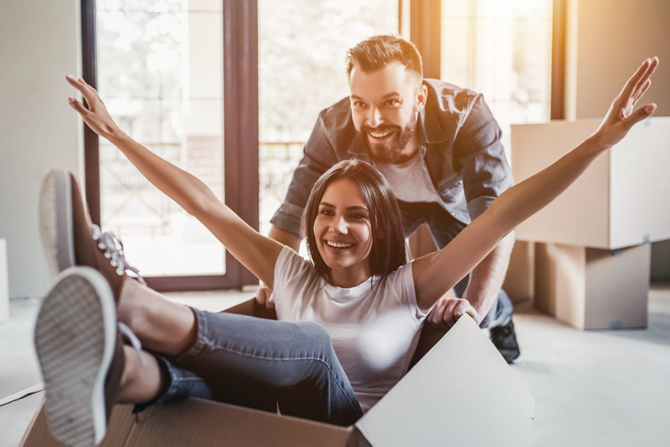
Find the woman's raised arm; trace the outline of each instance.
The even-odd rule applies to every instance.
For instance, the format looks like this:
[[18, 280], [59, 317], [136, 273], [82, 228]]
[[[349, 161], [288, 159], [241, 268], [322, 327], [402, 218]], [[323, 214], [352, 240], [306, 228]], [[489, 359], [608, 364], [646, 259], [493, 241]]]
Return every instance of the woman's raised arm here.
[[69, 103], [81, 116], [86, 124], [95, 132], [108, 140], [123, 152], [138, 170], [156, 187], [179, 204], [182, 208], [202, 222], [223, 244], [235, 258], [248, 268], [262, 281], [272, 287], [274, 283], [274, 266], [283, 246], [277, 242], [261, 235], [247, 224], [225, 205], [219, 201], [209, 188], [200, 180], [156, 155], [124, 133], [114, 122], [97, 92], [83, 80], [67, 76], [67, 81], [80, 92], [87, 103], [88, 108], [74, 98], [69, 98]]
[[571, 185], [599, 155], [622, 140], [634, 125], [648, 117], [657, 108], [653, 103], [633, 112], [638, 101], [651, 85], [650, 78], [658, 65], [658, 58], [652, 58], [645, 61], [628, 81], [621, 92], [615, 99], [598, 129], [591, 137], [547, 168], [508, 190], [492, 203], [488, 210], [470, 224], [449, 244], [440, 251], [417, 259], [412, 266], [418, 305], [425, 312], [445, 293], [470, 272], [497, 244], [500, 240], [517, 226], [550, 203]]

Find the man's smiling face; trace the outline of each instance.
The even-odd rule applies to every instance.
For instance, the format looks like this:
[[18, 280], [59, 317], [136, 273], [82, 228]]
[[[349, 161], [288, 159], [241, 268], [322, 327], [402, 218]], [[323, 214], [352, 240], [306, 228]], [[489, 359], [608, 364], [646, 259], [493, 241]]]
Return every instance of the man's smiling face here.
[[350, 73], [351, 107], [354, 125], [363, 142], [367, 145], [370, 156], [375, 160], [393, 163], [397, 162], [414, 135], [419, 111], [425, 104], [427, 91], [425, 86], [421, 85], [417, 76], [407, 72], [406, 67], [399, 62], [392, 62], [381, 69], [368, 74], [355, 66]]

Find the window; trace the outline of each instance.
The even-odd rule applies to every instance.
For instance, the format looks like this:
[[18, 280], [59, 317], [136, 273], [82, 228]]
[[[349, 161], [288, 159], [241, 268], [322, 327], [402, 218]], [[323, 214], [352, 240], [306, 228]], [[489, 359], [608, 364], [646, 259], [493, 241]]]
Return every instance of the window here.
[[508, 161], [511, 147], [511, 124], [518, 124], [548, 121], [550, 112], [551, 68], [552, 0], [442, 0], [441, 77], [445, 81], [483, 93], [486, 101], [503, 131], [503, 144], [508, 152]]
[[[218, 197], [253, 227], [257, 227], [258, 217], [257, 208], [243, 201], [242, 197], [257, 196], [257, 71], [257, 13], [256, 0], [99, 0], [82, 0], [83, 68], [85, 79], [98, 89], [110, 112], [123, 130], [157, 154], [192, 173], [205, 182]], [[161, 291], [211, 289], [242, 286], [256, 281], [204, 227], [146, 181], [118, 150], [85, 129], [85, 151], [87, 198], [93, 221], [123, 238], [129, 260], [140, 268], [150, 286]]]
[[[223, 84], [222, 3], [214, 1], [149, 0], [128, 2], [117, 0], [98, 0], [96, 9], [97, 23], [98, 89], [114, 119], [126, 133], [158, 155], [192, 173], [206, 183], [219, 198], [223, 199]], [[123, 239], [128, 258], [141, 267], [143, 274], [148, 276], [221, 275], [225, 273], [225, 259], [223, 247], [199, 222], [147, 181], [118, 149], [103, 139], [100, 143], [100, 173], [101, 219], [102, 227]]]
[[259, 0], [259, 132], [260, 136], [259, 159], [260, 231], [268, 235], [271, 217], [284, 200], [293, 172], [302, 156], [303, 147], [312, 130], [320, 111], [350, 94], [345, 71], [345, 57], [348, 49], [363, 39], [380, 34], [398, 34], [398, 0], [333, 0], [318, 2], [307, 0]]

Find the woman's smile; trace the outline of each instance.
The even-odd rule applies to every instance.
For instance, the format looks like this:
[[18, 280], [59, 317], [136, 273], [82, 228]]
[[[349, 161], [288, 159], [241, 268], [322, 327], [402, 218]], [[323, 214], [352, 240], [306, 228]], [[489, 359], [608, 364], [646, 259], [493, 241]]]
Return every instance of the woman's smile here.
[[332, 182], [326, 189], [319, 205], [319, 210], [314, 223], [314, 233], [318, 241], [317, 248], [326, 265], [331, 269], [330, 276], [332, 283], [341, 287], [351, 287], [359, 284], [370, 277], [370, 268], [369, 257], [372, 245], [371, 227], [368, 206], [364, 199], [358, 186], [351, 179], [343, 178]]
[[351, 248], [355, 245], [354, 243], [342, 242], [335, 241], [329, 240], [324, 240], [326, 246], [334, 252], [337, 253], [344, 251]]

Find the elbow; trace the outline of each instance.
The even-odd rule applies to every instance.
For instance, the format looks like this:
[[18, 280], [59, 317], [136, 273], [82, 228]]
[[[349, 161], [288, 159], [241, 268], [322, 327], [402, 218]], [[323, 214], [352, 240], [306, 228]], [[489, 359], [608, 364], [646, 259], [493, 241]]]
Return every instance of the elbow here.
[[219, 201], [210, 188], [200, 181], [196, 181], [192, 189], [192, 193], [186, 197], [183, 203], [183, 209], [189, 214], [200, 220], [205, 216], [209, 215], [215, 207], [214, 204], [219, 202]]
[[213, 202], [219, 202], [211, 191], [208, 191], [191, 198], [183, 208], [189, 214], [200, 220], [206, 216], [210, 215], [214, 209]]

